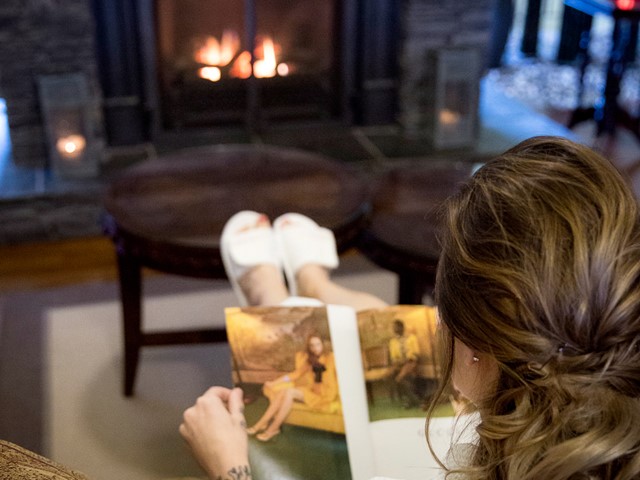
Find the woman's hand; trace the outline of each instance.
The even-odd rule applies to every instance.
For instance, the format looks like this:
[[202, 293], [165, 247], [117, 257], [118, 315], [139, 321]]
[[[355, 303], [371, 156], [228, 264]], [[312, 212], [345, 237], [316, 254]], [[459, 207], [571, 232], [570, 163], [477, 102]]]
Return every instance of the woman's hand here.
[[184, 412], [183, 421], [179, 428], [180, 433], [190, 446], [195, 457], [207, 473], [210, 478], [221, 479], [231, 478], [241, 480], [251, 479], [251, 473], [248, 460], [248, 440], [246, 432], [246, 425], [243, 412], [244, 407], [242, 390], [236, 388], [232, 390], [221, 387], [213, 387], [198, 398], [195, 404]]

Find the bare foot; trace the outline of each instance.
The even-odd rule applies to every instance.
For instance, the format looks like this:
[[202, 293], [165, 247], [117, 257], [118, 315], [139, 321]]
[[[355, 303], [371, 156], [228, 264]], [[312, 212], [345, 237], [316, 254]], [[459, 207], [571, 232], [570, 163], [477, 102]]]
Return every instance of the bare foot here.
[[281, 272], [275, 265], [267, 264], [263, 265], [258, 265], [252, 268], [239, 278], [238, 282], [246, 297], [249, 305], [254, 306], [278, 305], [288, 298], [289, 295], [283, 280]]
[[296, 279], [298, 286], [298, 293], [302, 296], [320, 299], [324, 290], [330, 281], [329, 271], [324, 267], [318, 264], [308, 264], [301, 267], [296, 273]]
[[330, 277], [329, 270], [318, 264], [307, 264], [300, 268], [296, 274], [296, 279], [300, 295], [317, 299], [326, 304], [346, 305], [352, 307], [357, 311], [371, 309], [384, 308], [387, 304], [379, 298], [368, 293], [349, 289], [335, 283]]

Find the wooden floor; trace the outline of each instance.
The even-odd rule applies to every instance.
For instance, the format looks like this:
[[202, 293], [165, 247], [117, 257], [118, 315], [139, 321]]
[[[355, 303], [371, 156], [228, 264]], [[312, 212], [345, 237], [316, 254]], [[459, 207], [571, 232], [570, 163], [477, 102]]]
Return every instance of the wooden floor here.
[[0, 293], [9, 291], [56, 287], [92, 281], [117, 280], [117, 270], [114, 247], [110, 239], [103, 237], [92, 237], [62, 241], [8, 246], [0, 246]]

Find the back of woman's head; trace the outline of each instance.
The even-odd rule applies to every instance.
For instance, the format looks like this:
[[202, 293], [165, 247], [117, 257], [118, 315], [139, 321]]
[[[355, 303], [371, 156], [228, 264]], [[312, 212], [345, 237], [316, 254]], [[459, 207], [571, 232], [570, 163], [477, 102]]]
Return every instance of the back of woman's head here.
[[496, 392], [478, 406], [482, 417], [479, 446], [470, 476], [474, 478], [544, 479], [587, 478], [640, 478], [640, 223], [636, 199], [614, 167], [590, 149], [561, 138], [541, 137], [527, 140], [483, 166], [447, 206], [446, 225], [437, 277], [436, 300], [440, 315], [449, 332], [471, 348], [496, 358], [501, 373]]

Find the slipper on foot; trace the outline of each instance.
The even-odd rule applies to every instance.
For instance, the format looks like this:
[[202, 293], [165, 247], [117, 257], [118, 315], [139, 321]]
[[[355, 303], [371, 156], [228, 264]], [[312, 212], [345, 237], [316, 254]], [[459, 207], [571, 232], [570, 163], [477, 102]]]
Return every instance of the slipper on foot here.
[[278, 269], [282, 267], [273, 230], [264, 215], [253, 211], [241, 211], [232, 216], [224, 226], [220, 239], [220, 245], [221, 255], [227, 276], [242, 307], [248, 305], [247, 299], [239, 284], [239, 279], [249, 270], [257, 265], [270, 264], [275, 265]]
[[280, 251], [280, 256], [291, 296], [298, 296], [296, 274], [301, 267], [310, 264], [316, 264], [332, 270], [337, 267], [339, 263], [335, 238], [332, 231], [319, 225], [310, 218], [298, 213], [286, 213], [277, 218], [273, 223], [273, 229]]

